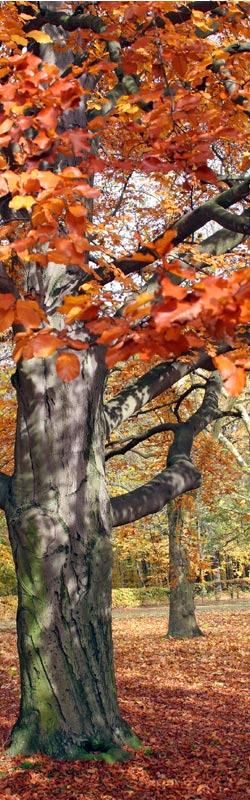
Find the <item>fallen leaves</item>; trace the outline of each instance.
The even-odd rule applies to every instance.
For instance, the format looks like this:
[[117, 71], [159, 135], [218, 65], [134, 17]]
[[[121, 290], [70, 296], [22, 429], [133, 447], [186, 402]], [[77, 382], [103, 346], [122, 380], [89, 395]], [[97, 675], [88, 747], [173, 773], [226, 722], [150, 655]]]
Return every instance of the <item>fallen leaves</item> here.
[[[249, 602], [242, 601], [240, 609], [233, 605], [215, 611], [206, 606], [198, 612], [201, 626], [206, 635], [204, 639], [185, 641], [167, 640], [165, 636], [167, 627], [165, 618], [142, 614], [132, 618], [116, 618], [113, 625], [118, 689], [122, 713], [152, 753], [137, 752], [129, 763], [109, 765], [102, 762], [53, 762], [49, 757], [39, 756], [2, 760], [0, 764], [0, 786], [1, 800], [10, 797], [14, 800], [44, 800], [48, 797], [64, 800], [179, 800], [195, 800], [200, 797], [204, 800], [245, 800], [250, 796], [249, 783], [249, 716], [250, 706], [247, 665], [249, 661]], [[16, 673], [12, 671], [17, 665], [14, 631], [0, 636], [1, 664], [1, 742], [3, 747], [18, 710], [18, 691]]]

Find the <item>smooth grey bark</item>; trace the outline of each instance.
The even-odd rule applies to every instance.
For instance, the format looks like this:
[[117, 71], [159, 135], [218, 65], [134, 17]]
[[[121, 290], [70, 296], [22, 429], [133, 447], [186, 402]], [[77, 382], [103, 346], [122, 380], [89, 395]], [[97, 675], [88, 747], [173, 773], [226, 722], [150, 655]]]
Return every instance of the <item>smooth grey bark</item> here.
[[149, 482], [134, 490], [111, 499], [113, 527], [128, 523], [161, 510], [164, 506], [176, 497], [199, 486], [201, 479], [200, 474], [191, 461], [191, 451], [194, 438], [211, 422], [218, 417], [218, 405], [222, 383], [220, 374], [216, 372], [206, 381], [204, 398], [200, 408], [185, 422], [178, 423], [175, 428], [174, 439], [167, 456], [167, 468]]
[[[114, 430], [123, 422], [130, 417], [143, 406], [150, 402], [156, 397], [165, 391], [187, 375], [198, 369], [214, 370], [214, 366], [212, 360], [206, 353], [203, 352], [198, 354], [196, 358], [186, 362], [178, 360], [163, 362], [154, 367], [127, 387], [105, 404], [106, 433], [108, 438], [113, 430]], [[223, 346], [220, 352], [224, 352], [228, 348]]]
[[196, 622], [194, 598], [193, 583], [190, 576], [188, 549], [183, 539], [182, 522], [182, 514], [181, 501], [177, 501], [169, 504], [167, 508], [169, 532], [169, 574], [170, 594], [169, 617], [167, 637], [172, 638], [178, 638], [182, 639], [198, 637], [204, 635]]
[[18, 720], [12, 732], [10, 752], [27, 754], [40, 751], [55, 758], [78, 759], [95, 750], [106, 752], [115, 748], [116, 756], [122, 753], [122, 744], [137, 744], [129, 727], [122, 719], [118, 707], [114, 674], [111, 626], [111, 586], [112, 558], [110, 505], [106, 487], [103, 458], [105, 429], [102, 408], [102, 397], [105, 368], [100, 349], [81, 355], [82, 372], [71, 384], [64, 384], [57, 376], [53, 359], [24, 361], [18, 369], [14, 379], [17, 394], [18, 408], [15, 466], [8, 501], [5, 508], [18, 582], [18, 604], [17, 629], [21, 679], [21, 702]]
[[168, 468], [137, 489], [111, 499], [113, 527], [127, 524], [148, 515], [153, 514], [161, 510], [168, 503], [176, 497], [199, 487], [201, 482], [201, 475], [192, 463], [190, 459], [183, 454], [174, 465]]

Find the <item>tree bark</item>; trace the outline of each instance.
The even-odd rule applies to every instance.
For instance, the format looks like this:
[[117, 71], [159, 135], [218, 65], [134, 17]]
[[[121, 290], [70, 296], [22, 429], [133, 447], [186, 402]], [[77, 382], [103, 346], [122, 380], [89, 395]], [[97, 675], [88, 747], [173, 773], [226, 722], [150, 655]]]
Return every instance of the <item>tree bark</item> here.
[[167, 511], [168, 515], [169, 531], [169, 567], [170, 601], [168, 631], [167, 636], [170, 638], [178, 638], [183, 639], [204, 636], [196, 621], [194, 599], [193, 584], [189, 570], [189, 559], [187, 547], [183, 539], [181, 510], [181, 500], [177, 500], [168, 505]]
[[135, 746], [138, 741], [121, 717], [118, 706], [114, 674], [111, 626], [111, 583], [112, 561], [110, 506], [105, 486], [103, 450], [104, 420], [102, 410], [102, 395], [105, 370], [98, 351], [81, 355], [82, 367], [80, 377], [66, 385], [57, 376], [52, 359], [23, 362], [14, 379], [18, 402], [18, 414], [14, 472], [6, 512], [18, 580], [18, 603], [17, 628], [22, 696], [18, 720], [12, 731], [10, 753], [30, 754], [39, 751], [56, 758], [79, 759], [97, 750], [116, 758], [121, 757], [123, 743]]

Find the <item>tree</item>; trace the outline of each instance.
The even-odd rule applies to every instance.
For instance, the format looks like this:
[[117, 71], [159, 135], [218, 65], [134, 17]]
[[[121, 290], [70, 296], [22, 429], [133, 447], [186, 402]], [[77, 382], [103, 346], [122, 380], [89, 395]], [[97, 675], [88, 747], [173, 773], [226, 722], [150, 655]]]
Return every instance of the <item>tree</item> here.
[[[169, 503], [166, 509], [153, 517], [154, 534], [151, 533], [152, 517], [145, 518], [142, 524], [136, 523], [122, 527], [116, 531], [115, 538], [121, 553], [135, 557], [144, 552], [146, 556], [146, 569], [140, 570], [141, 579], [150, 584], [156, 579], [155, 570], [161, 584], [163, 578], [165, 586], [169, 575], [169, 589], [170, 593], [168, 635], [177, 638], [188, 638], [202, 635], [196, 620], [194, 598], [195, 582], [198, 575], [202, 576], [202, 589], [206, 591], [204, 583], [204, 565], [208, 570], [210, 566], [210, 556], [204, 559], [203, 548], [208, 546], [208, 537], [204, 529], [203, 521], [211, 516], [215, 519], [214, 546], [216, 551], [216, 519], [223, 494], [238, 493], [238, 481], [242, 481], [242, 475], [230, 454], [225, 453], [220, 437], [225, 441], [220, 429], [234, 429], [234, 438], [239, 438], [241, 415], [238, 408], [243, 408], [243, 403], [234, 397], [229, 399], [226, 392], [227, 401], [222, 404], [228, 415], [227, 419], [221, 415], [214, 425], [214, 431], [207, 430], [194, 442], [193, 459], [196, 466], [203, 475], [202, 485], [199, 490]], [[112, 468], [106, 472], [112, 489], [116, 488], [118, 494], [123, 484], [127, 491], [134, 487], [135, 483], [143, 482], [146, 460], [148, 472], [160, 471], [164, 466], [164, 450], [168, 449], [171, 442], [173, 424], [189, 418], [200, 405], [204, 378], [201, 372], [195, 381], [188, 377], [178, 386], [155, 400], [120, 427], [119, 438], [108, 444], [106, 458]], [[129, 364], [122, 369], [123, 377], [128, 374]], [[166, 539], [169, 539], [169, 554], [166, 550]], [[248, 415], [244, 404], [244, 417]], [[215, 436], [219, 437], [219, 444], [214, 440]], [[234, 456], [236, 450], [232, 444]]]
[[191, 638], [203, 635], [201, 630], [196, 620], [192, 577], [190, 574], [190, 563], [188, 553], [188, 545], [183, 534], [183, 530], [184, 524], [181, 499], [180, 499], [169, 504], [168, 509], [170, 564], [169, 574], [170, 582], [170, 602], [169, 613], [168, 636], [172, 638]]
[[[18, 610], [17, 625], [21, 680], [21, 707], [11, 738], [11, 753], [45, 752], [56, 758], [80, 758], [96, 751], [106, 752], [124, 744], [136, 745], [136, 738], [120, 714], [116, 693], [112, 653], [111, 620], [111, 528], [154, 513], [176, 497], [199, 486], [200, 474], [191, 461], [192, 440], [219, 414], [220, 372], [230, 393], [238, 393], [244, 385], [248, 359], [249, 273], [244, 261], [246, 236], [249, 232], [248, 127], [248, 3], [134, 3], [96, 3], [76, 7], [74, 3], [1, 3], [1, 207], [2, 233], [0, 283], [0, 330], [14, 329], [16, 371], [12, 379], [18, 403], [14, 475], [0, 474], [0, 505], [5, 511], [18, 579]], [[104, 443], [117, 426], [148, 402], [200, 367], [207, 370], [203, 399], [195, 414], [172, 427], [173, 439], [163, 471], [132, 492], [109, 499], [104, 475]], [[108, 369], [136, 354], [143, 360], [157, 356], [158, 362], [104, 404], [103, 395]], [[199, 241], [195, 233], [212, 220], [220, 229]], [[154, 198], [142, 205], [143, 192], [152, 190]], [[176, 204], [181, 213], [174, 219]]]

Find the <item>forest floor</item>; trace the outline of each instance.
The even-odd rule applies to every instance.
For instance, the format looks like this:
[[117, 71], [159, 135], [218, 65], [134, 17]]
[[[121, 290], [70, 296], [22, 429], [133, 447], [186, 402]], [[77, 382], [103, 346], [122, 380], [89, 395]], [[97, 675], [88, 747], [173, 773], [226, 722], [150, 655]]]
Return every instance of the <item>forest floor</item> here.
[[[238, 597], [231, 598], [229, 594], [223, 593], [217, 600], [213, 594], [211, 597], [202, 599], [198, 597], [195, 603], [196, 611], [196, 615], [208, 611], [230, 611], [235, 608], [239, 610], [250, 609], [250, 592], [242, 594]], [[168, 616], [168, 603], [160, 605], [145, 605], [137, 607], [127, 607], [123, 606], [112, 608], [112, 619], [121, 619], [143, 617], [164, 617]], [[15, 624], [17, 600], [16, 596], [9, 596], [5, 597], [0, 597], [0, 632], [9, 629], [15, 629]]]
[[[115, 610], [113, 626], [117, 683], [122, 713], [151, 752], [138, 751], [129, 762], [112, 764], [97, 761], [73, 762], [53, 762], [50, 758], [39, 755], [28, 758], [0, 759], [0, 800], [113, 800], [248, 800], [250, 796], [250, 704], [249, 681], [250, 651], [250, 601], [241, 600], [230, 603], [205, 604], [197, 606], [197, 618], [205, 634], [204, 638], [186, 641], [166, 639], [166, 608], [120, 609]], [[0, 632], [0, 679], [1, 683], [0, 740], [3, 753], [11, 728], [17, 716], [19, 700], [18, 665], [14, 628]]]

